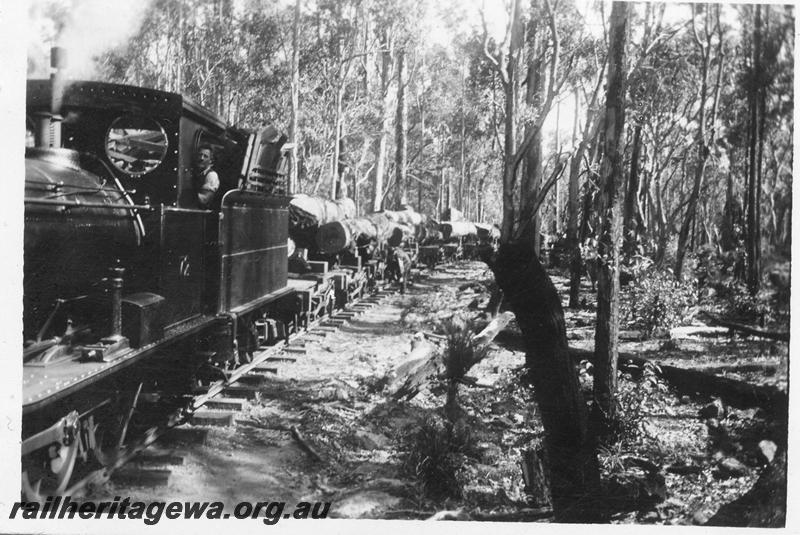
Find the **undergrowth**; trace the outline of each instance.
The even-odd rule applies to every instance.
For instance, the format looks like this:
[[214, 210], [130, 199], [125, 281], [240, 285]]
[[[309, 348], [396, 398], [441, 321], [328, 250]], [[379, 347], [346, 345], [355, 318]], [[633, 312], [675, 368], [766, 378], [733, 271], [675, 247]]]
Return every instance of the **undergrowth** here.
[[672, 273], [667, 270], [659, 270], [651, 269], [637, 277], [637, 282], [626, 287], [624, 293], [622, 312], [623, 319], [634, 329], [640, 329], [646, 336], [650, 336], [659, 330], [667, 330], [681, 324], [685, 319], [690, 308], [697, 304], [697, 291], [693, 284], [683, 281], [677, 281]]
[[462, 497], [465, 480], [464, 468], [476, 454], [475, 442], [468, 427], [463, 419], [453, 423], [438, 415], [434, 414], [428, 416], [420, 421], [416, 430], [405, 438], [406, 457], [403, 466], [405, 472], [417, 480], [425, 496], [431, 499], [440, 500], [451, 498], [458, 499]]

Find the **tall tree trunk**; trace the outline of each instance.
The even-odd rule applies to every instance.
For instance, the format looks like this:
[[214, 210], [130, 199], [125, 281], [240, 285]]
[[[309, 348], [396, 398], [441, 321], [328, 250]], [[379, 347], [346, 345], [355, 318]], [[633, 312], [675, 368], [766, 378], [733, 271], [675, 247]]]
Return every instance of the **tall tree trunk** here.
[[629, 177], [625, 195], [623, 218], [623, 250], [624, 254], [629, 256], [635, 253], [637, 241], [637, 235], [639, 226], [638, 221], [639, 215], [636, 211], [636, 200], [639, 189], [639, 163], [641, 148], [641, 125], [638, 121], [634, 128], [633, 144], [631, 158]]
[[400, 210], [407, 204], [406, 193], [407, 154], [406, 147], [407, 107], [405, 95], [406, 91], [406, 52], [403, 47], [398, 51], [397, 60], [397, 101], [395, 125], [395, 140], [396, 146], [395, 169], [396, 173], [395, 196], [395, 209]]
[[582, 267], [582, 262], [578, 238], [579, 192], [579, 171], [582, 157], [581, 148], [585, 146], [583, 138], [578, 146], [576, 146], [577, 129], [578, 123], [579, 93], [576, 87], [574, 93], [575, 104], [574, 109], [572, 143], [575, 148], [570, 163], [567, 209], [567, 235], [566, 244], [570, 262], [570, 281], [569, 308], [575, 308], [579, 307], [579, 290]]
[[452, 182], [453, 174], [450, 167], [445, 167], [443, 171], [444, 183], [445, 202], [444, 209], [448, 211], [448, 219], [452, 219], [452, 209], [454, 208], [452, 194]]
[[[589, 236], [589, 221], [592, 211], [592, 190], [591, 183], [587, 180], [581, 220], [578, 225], [579, 179], [583, 157], [591, 141], [597, 137], [600, 124], [599, 120], [592, 108], [596, 102], [597, 90], [588, 108], [586, 122], [580, 143], [570, 163], [570, 187], [569, 208], [570, 218], [574, 215], [574, 219], [568, 221], [568, 247], [570, 251], [570, 294], [569, 307], [576, 309], [579, 305], [580, 282], [583, 269], [583, 262], [580, 245]], [[574, 233], [570, 239], [570, 232]], [[603, 81], [601, 76], [599, 81]], [[570, 227], [574, 227], [571, 232]]]
[[476, 201], [476, 216], [475, 221], [480, 222], [484, 222], [484, 217], [483, 192], [486, 176], [486, 172], [484, 172], [478, 180], [477, 188]]
[[[524, 157], [523, 174], [521, 185], [521, 226], [520, 239], [531, 240], [534, 245], [534, 249], [538, 254], [540, 250], [540, 231], [541, 219], [534, 205], [538, 196], [542, 181], [543, 166], [542, 157], [542, 137], [541, 128], [529, 123], [525, 130], [525, 136], [534, 136]], [[536, 110], [541, 114], [547, 112], [542, 107], [545, 76], [543, 72], [542, 58], [544, 46], [542, 32], [538, 25], [532, 22], [529, 37], [529, 58], [528, 73], [526, 83], [526, 104], [530, 110]]]
[[300, 14], [301, 0], [296, 0], [294, 10], [294, 16], [292, 30], [292, 46], [291, 67], [292, 71], [291, 90], [291, 114], [289, 128], [289, 138], [292, 144], [291, 153], [290, 172], [287, 187], [287, 194], [291, 195], [295, 193], [299, 190], [299, 178], [298, 169], [299, 165], [298, 156], [298, 146], [299, 142], [298, 127], [299, 101], [299, 64], [298, 60], [299, 50], [298, 36], [299, 32]]
[[505, 99], [504, 106], [505, 115], [504, 120], [504, 142], [503, 151], [504, 155], [503, 170], [503, 215], [501, 227], [501, 242], [508, 242], [512, 239], [516, 214], [516, 208], [514, 200], [514, 192], [516, 188], [516, 179], [517, 165], [514, 157], [516, 149], [516, 115], [517, 55], [521, 49], [522, 25], [520, 10], [520, 0], [512, 0], [511, 15], [509, 23], [510, 33], [510, 44], [504, 72], [501, 76]]
[[[690, 232], [694, 225], [696, 219], [697, 205], [707, 159], [710, 153], [706, 138], [706, 111], [708, 95], [708, 77], [711, 60], [711, 50], [710, 11], [712, 7], [708, 6], [704, 14], [705, 36], [705, 43], [701, 43], [696, 29], [693, 25], [695, 45], [702, 59], [701, 76], [701, 86], [699, 106], [698, 127], [695, 143], [697, 148], [697, 155], [693, 185], [687, 204], [687, 211], [679, 233], [676, 255], [675, 277], [680, 280]], [[696, 9], [693, 4], [692, 9], [693, 15]], [[721, 67], [722, 58], [718, 58]], [[692, 24], [696, 24], [693, 19]]]
[[[562, 206], [563, 202], [562, 197], [562, 189], [559, 182], [555, 184], [554, 188], [555, 192], [555, 209], [554, 211], [555, 223], [554, 227], [556, 236], [561, 237], [563, 232], [563, 226], [562, 222], [563, 216], [563, 210]], [[560, 125], [560, 113], [561, 105], [559, 100], [556, 105], [556, 118], [555, 131], [554, 135], [555, 139], [554, 146], [555, 144], [556, 161], [555, 166], [559, 165], [561, 158], [561, 143], [559, 131]]]
[[[757, 170], [756, 203], [756, 229], [755, 236], [756, 242], [757, 260], [756, 264], [759, 266], [758, 275], [754, 278], [757, 281], [756, 294], [760, 285], [760, 274], [762, 234], [762, 199], [764, 174], [762, 169], [763, 161], [765, 139], [766, 117], [766, 106], [767, 80], [765, 80], [763, 49], [762, 47], [762, 55], [759, 56], [759, 74], [758, 78], [759, 102], [759, 112]], [[769, 19], [770, 7], [766, 4], [763, 8], [765, 12], [763, 18], [767, 25], [766, 32], [769, 36]], [[759, 28], [759, 42], [763, 38], [761, 26]]]
[[344, 80], [342, 80], [336, 94], [335, 101], [334, 141], [334, 152], [331, 167], [331, 197], [334, 201], [344, 195], [342, 190], [343, 168], [341, 161], [342, 148], [343, 142], [343, 110], [344, 88]]
[[[426, 113], [426, 109], [424, 97], [424, 91], [422, 91], [419, 98], [420, 130], [419, 135], [421, 150], [424, 150], [425, 144]], [[417, 211], [421, 213], [425, 213], [423, 206], [423, 192], [424, 186], [422, 182], [418, 180], [416, 184], [417, 188]], [[422, 70], [425, 71], [425, 62], [423, 56], [422, 63]], [[424, 88], [424, 78], [420, 83]]]
[[388, 32], [384, 31], [381, 38], [381, 51], [380, 55], [381, 61], [380, 85], [382, 108], [381, 128], [379, 141], [375, 175], [374, 188], [373, 211], [378, 212], [383, 209], [384, 187], [384, 179], [386, 171], [386, 164], [392, 114], [391, 109], [390, 86], [390, 72], [392, 68], [392, 58], [390, 38]]
[[619, 318], [619, 246], [621, 239], [621, 198], [624, 191], [623, 170], [624, 151], [623, 142], [625, 114], [626, 56], [626, 47], [629, 24], [629, 4], [617, 1], [613, 5], [610, 20], [609, 69], [607, 87], [605, 125], [605, 146], [601, 172], [598, 211], [600, 222], [598, 249], [598, 277], [597, 322], [595, 337], [595, 356], [594, 395], [596, 406], [600, 411], [599, 417], [608, 421], [615, 419], [615, 397], [617, 381], [618, 336]]
[[759, 166], [758, 158], [761, 141], [759, 136], [760, 130], [760, 93], [762, 82], [762, 73], [761, 56], [762, 36], [761, 5], [755, 5], [755, 19], [753, 31], [753, 47], [751, 84], [748, 90], [750, 114], [749, 125], [750, 136], [749, 141], [747, 222], [746, 244], [747, 264], [747, 284], [752, 296], [758, 292], [760, 284], [760, 234], [758, 214], [760, 210], [758, 205], [760, 185]]

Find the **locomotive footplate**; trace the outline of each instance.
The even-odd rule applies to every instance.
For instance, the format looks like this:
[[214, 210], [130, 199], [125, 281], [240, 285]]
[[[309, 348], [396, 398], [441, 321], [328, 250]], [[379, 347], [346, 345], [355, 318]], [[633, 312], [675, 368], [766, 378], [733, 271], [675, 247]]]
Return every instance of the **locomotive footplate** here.
[[132, 349], [111, 362], [85, 361], [79, 358], [60, 362], [48, 367], [23, 366], [23, 391], [25, 395], [23, 402], [23, 414], [31, 412], [48, 403], [64, 397], [83, 387], [115, 373], [164, 347], [164, 343], [172, 343], [204, 329], [218, 319], [214, 316], [201, 316], [165, 330], [164, 338], [137, 349]]

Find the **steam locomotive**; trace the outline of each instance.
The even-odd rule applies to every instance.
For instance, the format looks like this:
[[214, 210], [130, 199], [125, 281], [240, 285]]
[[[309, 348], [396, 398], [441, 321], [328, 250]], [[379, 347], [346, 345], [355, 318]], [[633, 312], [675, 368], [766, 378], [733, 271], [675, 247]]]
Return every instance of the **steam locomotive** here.
[[[195, 386], [206, 376], [225, 377], [225, 371], [247, 360], [269, 335], [263, 327], [268, 322], [290, 324], [309, 304], [302, 285], [287, 279], [288, 203], [285, 180], [284, 137], [270, 126], [256, 133], [233, 127], [185, 96], [146, 88], [98, 82], [65, 82], [58, 50], [54, 50], [52, 79], [27, 82], [27, 120], [29, 146], [26, 150], [24, 254], [23, 441], [23, 493], [29, 497], [68, 493], [78, 465], [106, 465], [125, 442], [135, 405], [140, 413], [146, 401], [169, 389], [170, 381], [186, 381]], [[206, 209], [198, 204], [192, 166], [200, 145], [213, 147], [220, 184], [215, 203]], [[181, 384], [170, 403], [181, 404], [185, 385]]]

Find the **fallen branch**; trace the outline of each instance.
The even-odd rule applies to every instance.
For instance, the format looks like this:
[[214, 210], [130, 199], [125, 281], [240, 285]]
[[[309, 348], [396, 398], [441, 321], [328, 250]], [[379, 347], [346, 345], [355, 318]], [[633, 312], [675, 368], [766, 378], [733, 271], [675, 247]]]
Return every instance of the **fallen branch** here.
[[509, 311], [505, 311], [497, 316], [478, 334], [473, 338], [473, 342], [478, 346], [488, 345], [508, 324], [514, 317], [513, 313]]
[[315, 450], [304, 438], [296, 426], [292, 426], [290, 430], [292, 437], [297, 441], [301, 448], [305, 451], [315, 460], [319, 462], [324, 462], [323, 459]]
[[[720, 397], [728, 404], [738, 408], [760, 407], [780, 413], [788, 409], [788, 401], [786, 393], [773, 386], [763, 385], [754, 385], [746, 382], [718, 376], [695, 370], [686, 369], [674, 366], [661, 364], [630, 353], [620, 353], [618, 359], [618, 366], [621, 371], [639, 371], [647, 364], [654, 365], [660, 377], [682, 392], [689, 394], [699, 394]], [[573, 348], [569, 348], [570, 356], [577, 361], [595, 359], [592, 351]]]
[[[484, 513], [477, 510], [468, 511], [458, 510], [446, 510], [437, 512], [426, 519], [432, 521], [455, 520], [464, 520], [494, 522], [516, 522], [533, 521], [553, 516], [552, 508], [546, 507], [540, 508], [524, 508], [513, 511], [498, 513]], [[418, 511], [408, 511], [409, 515], [422, 513]]]
[[790, 335], [788, 332], [768, 331], [738, 323], [725, 320], [707, 311], [701, 311], [701, 315], [706, 317], [712, 324], [724, 327], [747, 334], [773, 340], [790, 342]]
[[525, 508], [515, 511], [504, 513], [481, 513], [476, 511], [471, 513], [472, 520], [480, 521], [501, 522], [517, 522], [532, 521], [553, 516], [553, 512], [551, 508], [543, 507], [545, 508]]
[[442, 340], [440, 341], [446, 340], [447, 336], [425, 331], [421, 331], [424, 336], [431, 339], [438, 340]]
[[458, 382], [467, 386], [474, 387], [489, 389], [493, 389], [495, 386], [494, 384], [484, 383], [480, 383], [478, 379], [474, 377], [469, 376], [465, 376], [458, 381]]
[[[396, 369], [396, 377], [389, 389], [394, 400], [410, 400], [418, 394], [424, 384], [433, 378], [439, 377], [444, 369], [437, 346], [425, 342], [417, 345], [401, 365]], [[486, 346], [503, 330], [513, 317], [512, 312], [506, 312], [496, 317], [479, 333], [473, 337], [473, 343], [478, 347]], [[433, 338], [439, 339], [440, 335], [434, 335]], [[427, 336], [433, 333], [422, 333]]]
[[446, 510], [444, 511], [440, 511], [436, 513], [427, 519], [429, 521], [456, 520], [469, 520], [470, 516], [462, 510]]
[[766, 376], [774, 376], [778, 370], [778, 366], [770, 364], [748, 363], [742, 364], [720, 365], [708, 365], [696, 368], [699, 371], [716, 374], [721, 373], [751, 373], [753, 372], [762, 373]]
[[380, 516], [384, 519], [401, 519], [411, 517], [415, 519], [423, 519], [431, 517], [435, 513], [432, 511], [424, 511], [405, 509], [398, 510], [394, 510], [386, 511]]

